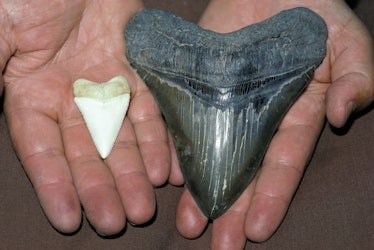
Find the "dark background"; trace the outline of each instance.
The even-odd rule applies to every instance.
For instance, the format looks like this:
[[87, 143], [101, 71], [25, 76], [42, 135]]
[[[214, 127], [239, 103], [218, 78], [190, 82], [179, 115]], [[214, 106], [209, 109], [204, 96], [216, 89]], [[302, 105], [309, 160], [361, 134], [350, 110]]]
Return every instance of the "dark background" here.
[[[334, 129], [326, 124], [315, 152], [283, 223], [271, 239], [261, 244], [247, 243], [246, 249], [374, 249], [374, 113], [372, 107], [357, 115], [344, 129]], [[92, 230], [85, 219], [81, 228], [76, 234], [69, 236], [63, 235], [55, 231], [44, 216], [32, 187], [24, 173], [11, 145], [3, 113], [0, 108], [0, 249], [27, 249], [31, 250], [50, 249], [165, 249], [208, 249], [210, 240], [211, 227], [209, 227], [203, 236], [195, 240], [187, 240], [179, 235], [175, 226], [175, 211], [182, 188], [167, 186], [156, 190], [158, 205], [157, 215], [151, 224], [143, 227], [133, 227], [129, 225], [123, 235], [113, 239], [103, 239]], [[208, 1], [204, 0], [170, 0], [154, 1], [146, 0], [147, 7], [156, 7], [169, 10], [191, 21], [197, 21]], [[374, 35], [374, 0], [362, 0], [360, 1], [349, 1], [354, 10]]]

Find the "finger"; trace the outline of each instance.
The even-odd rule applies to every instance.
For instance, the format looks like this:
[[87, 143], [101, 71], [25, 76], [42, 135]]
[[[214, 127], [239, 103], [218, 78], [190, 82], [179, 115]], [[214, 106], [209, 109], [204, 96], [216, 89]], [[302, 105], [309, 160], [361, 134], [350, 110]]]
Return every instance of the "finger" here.
[[71, 171], [78, 194], [87, 217], [90, 222], [99, 234], [104, 235], [112, 235], [118, 233], [124, 228], [126, 219], [121, 199], [117, 191], [114, 179], [109, 169], [98, 154], [85, 124], [81, 117], [74, 120], [66, 121], [61, 126], [64, 144]]
[[137, 81], [141, 82], [137, 86], [136, 92], [130, 104], [128, 115], [133, 125], [140, 150], [147, 172], [149, 178], [153, 185], [159, 186], [165, 183], [168, 178], [170, 171], [170, 167], [171, 161], [168, 140], [168, 133], [160, 112], [154, 99], [150, 92], [140, 80]]
[[304, 168], [308, 160], [313, 149], [323, 124], [324, 118], [324, 106], [318, 100], [319, 98], [307, 92], [312, 92], [310, 88], [306, 91], [291, 108], [281, 123], [277, 132], [271, 141], [258, 176], [254, 192], [245, 222], [245, 230], [247, 237], [253, 241], [261, 242], [266, 240], [273, 234], [280, 224], [286, 212], [303, 174]]
[[327, 117], [329, 121], [333, 126], [338, 127], [342, 127], [346, 122], [349, 117], [354, 111], [362, 109], [367, 106], [373, 101], [374, 97], [374, 78], [370, 78], [366, 75], [358, 73], [351, 73], [335, 80], [328, 90], [326, 95], [327, 99], [326, 110]]
[[176, 223], [177, 229], [181, 235], [187, 238], [191, 239], [199, 237], [204, 231], [208, 223], [208, 219], [205, 217], [197, 206], [190, 193], [187, 189], [185, 189], [180, 199], [177, 209], [176, 219]]
[[78, 229], [81, 223], [81, 211], [80, 204], [73, 182], [67, 161], [65, 157], [59, 129], [55, 121], [50, 118], [31, 109], [21, 109], [10, 111], [6, 108], [7, 119], [14, 145], [24, 169], [33, 185], [39, 199], [42, 208], [52, 225], [59, 231], [65, 233], [71, 233]]
[[111, 153], [106, 161], [107, 165], [109, 166], [116, 183], [117, 189], [121, 197], [122, 201], [128, 220], [135, 224], [142, 224], [151, 219], [155, 212], [156, 204], [152, 185], [148, 179], [138, 147], [132, 126], [129, 120], [125, 119], [124, 123], [117, 138], [116, 142]]
[[[333, 126], [339, 127], [343, 126], [351, 113], [355, 110], [359, 110], [369, 105], [374, 100], [374, 65], [373, 44], [369, 33], [362, 23], [354, 16], [353, 19], [345, 28], [338, 37], [330, 38], [336, 40], [332, 49], [335, 56], [332, 60], [331, 64], [332, 84], [328, 90], [327, 95], [327, 109], [326, 113], [329, 121]], [[344, 43], [338, 43], [342, 38], [340, 37], [344, 37]]]
[[236, 202], [220, 217], [213, 221], [211, 248], [215, 250], [222, 249], [244, 249], [246, 242], [247, 238], [244, 231], [244, 223], [247, 212], [253, 192], [255, 184], [255, 180], [253, 180]]

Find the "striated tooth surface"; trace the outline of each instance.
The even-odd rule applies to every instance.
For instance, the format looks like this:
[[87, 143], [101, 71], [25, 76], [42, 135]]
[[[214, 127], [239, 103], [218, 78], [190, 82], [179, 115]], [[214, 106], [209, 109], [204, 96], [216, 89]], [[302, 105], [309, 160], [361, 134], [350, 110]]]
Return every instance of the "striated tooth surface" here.
[[272, 137], [281, 119], [311, 79], [315, 69], [325, 57], [327, 31], [324, 21], [316, 13], [304, 8], [297, 8], [282, 12], [267, 20], [228, 34], [220, 34], [202, 29], [194, 24], [172, 14], [159, 10], [149, 9], [138, 13], [128, 23], [125, 33], [127, 58], [143, 79], [155, 97], [162, 111], [173, 137], [182, 171], [188, 188], [201, 210], [208, 218], [215, 219], [221, 215], [233, 204], [248, 185], [259, 167]]
[[117, 137], [127, 111], [130, 99], [130, 87], [126, 79], [122, 76], [117, 76], [104, 83], [98, 83], [83, 79], [79, 79], [73, 83], [74, 100], [80, 111], [84, 119], [94, 143], [101, 157], [105, 159], [110, 153]]

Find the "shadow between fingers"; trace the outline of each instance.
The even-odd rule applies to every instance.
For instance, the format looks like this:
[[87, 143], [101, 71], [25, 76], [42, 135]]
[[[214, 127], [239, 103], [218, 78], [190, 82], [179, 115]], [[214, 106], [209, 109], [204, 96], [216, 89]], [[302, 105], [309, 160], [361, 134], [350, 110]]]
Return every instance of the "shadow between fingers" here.
[[359, 4], [360, 0], [348, 0], [346, 1], [349, 6], [353, 9]]
[[4, 96], [4, 92], [3, 95], [0, 95], [0, 114], [3, 114], [4, 110], [4, 98], [5, 100]]

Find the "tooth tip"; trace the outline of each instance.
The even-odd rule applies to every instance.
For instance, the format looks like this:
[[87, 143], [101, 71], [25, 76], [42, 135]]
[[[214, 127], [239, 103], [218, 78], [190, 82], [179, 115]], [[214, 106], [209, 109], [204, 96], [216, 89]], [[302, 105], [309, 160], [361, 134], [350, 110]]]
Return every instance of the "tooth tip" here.
[[105, 159], [109, 156], [110, 152], [111, 151], [105, 150], [101, 150], [97, 148], [98, 151], [100, 156], [101, 156], [102, 159]]

